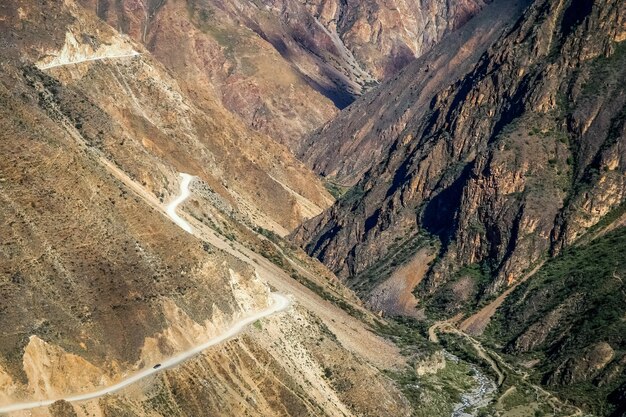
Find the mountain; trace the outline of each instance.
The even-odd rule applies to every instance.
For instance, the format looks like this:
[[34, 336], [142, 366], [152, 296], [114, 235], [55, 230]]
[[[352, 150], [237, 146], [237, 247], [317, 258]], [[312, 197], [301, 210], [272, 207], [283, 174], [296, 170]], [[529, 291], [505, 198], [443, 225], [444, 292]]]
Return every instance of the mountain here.
[[[172, 189], [167, 187], [174, 171], [184, 171], [202, 178], [211, 193], [206, 197], [218, 201], [229, 210], [241, 212], [250, 222], [284, 234], [298, 224], [303, 217], [310, 217], [331, 203], [332, 199], [318, 180], [284, 148], [266, 136], [252, 131], [222, 106], [219, 99], [209, 94], [188, 95], [180, 82], [143, 48], [96, 19], [78, 6], [71, 6], [67, 26], [61, 24], [54, 36], [44, 37], [37, 33], [40, 22], [30, 20], [36, 12], [29, 13], [27, 6], [22, 6], [24, 17], [15, 16], [21, 29], [6, 27], [7, 32], [17, 44], [13, 46], [25, 53], [21, 59], [31, 60], [37, 68], [22, 69], [27, 82], [43, 96], [41, 104], [51, 116], [75, 126], [88, 144], [160, 198], [167, 197]], [[80, 62], [93, 56], [103, 58], [84, 65]], [[24, 35], [30, 23], [36, 33]]]
[[[404, 369], [406, 360], [392, 343], [371, 331], [374, 319], [329, 271], [293, 248], [280, 248], [273, 240], [333, 201], [318, 179], [285, 148], [265, 135], [251, 130], [210, 94], [191, 96], [178, 78], [137, 42], [113, 29], [77, 3], [15, 1], [0, 4], [1, 61], [0, 82], [0, 219], [0, 412], [29, 413], [56, 416], [99, 415], [109, 416], [286, 415], [410, 415], [409, 401], [382, 369]], [[185, 190], [180, 173], [192, 175], [190, 197], [177, 208], [192, 234], [174, 224], [168, 206]], [[236, 331], [239, 325], [243, 332], [166, 370], [166, 362], [207, 342]], [[275, 305], [277, 298], [290, 301], [286, 309], [251, 323], [244, 321]], [[110, 388], [150, 369], [156, 372], [116, 392]], [[104, 389], [112, 392], [83, 401], [61, 400]], [[57, 400], [52, 405], [40, 407], [40, 401]]]
[[[338, 169], [331, 163], [320, 171], [341, 183], [357, 182], [335, 205], [297, 230], [293, 238], [356, 288], [363, 287], [364, 294], [387, 276], [372, 273], [373, 269], [391, 261], [398, 251], [417, 239], [436, 242], [438, 257], [429, 270], [420, 292], [453, 298], [452, 310], [496, 292], [519, 279], [548, 253], [557, 253], [624, 201], [623, 39], [624, 35], [623, 16], [618, 12], [624, 2], [612, 1], [589, 4], [536, 2], [483, 53], [466, 73], [432, 93], [428, 86], [437, 87], [438, 81], [426, 82], [424, 73], [440, 64], [437, 51], [433, 50], [434, 63], [419, 60], [385, 85], [348, 108], [337, 123], [348, 127], [341, 136], [333, 123], [316, 136], [314, 148], [333, 153], [350, 162]], [[499, 10], [515, 7], [513, 2], [499, 2], [496, 16], [508, 16]], [[403, 257], [411, 257], [420, 245]], [[466, 41], [474, 45], [474, 36]]]
[[295, 154], [314, 170], [339, 186], [348, 187], [356, 184], [373, 165], [383, 159], [394, 141], [407, 124], [424, 116], [428, 110], [430, 102], [438, 92], [464, 75], [473, 67], [484, 52], [502, 32], [505, 26], [518, 16], [527, 2], [504, 1], [493, 3], [459, 29], [442, 38], [438, 44], [408, 65], [380, 87], [352, 105], [327, 124], [304, 138]]
[[626, 26], [624, 0], [367, 1], [67, 0], [60, 2], [7, 0], [0, 8], [0, 414], [62, 417], [97, 416], [438, 416], [601, 415], [623, 417], [626, 396], [623, 261], [626, 218], [625, 89]]
[[82, 4], [118, 30], [141, 43], [172, 72], [191, 96], [213, 93], [226, 108], [255, 130], [265, 133], [293, 150], [303, 136], [327, 121], [366, 89], [392, 75], [399, 69], [437, 43], [445, 33], [460, 26], [483, 6], [482, 0], [467, 0], [450, 2], [362, 1], [226, 1], [216, 0], [146, 1], [80, 0]]
[[[408, 316], [429, 324], [429, 339], [438, 341], [437, 330], [443, 328], [445, 348], [473, 358], [499, 380], [498, 400], [487, 406], [485, 415], [518, 415], [523, 412], [548, 413], [537, 404], [552, 405], [551, 415], [624, 415], [624, 311], [623, 261], [626, 194], [626, 90], [626, 25], [624, 0], [566, 1], [537, 0], [520, 13], [524, 5], [513, 2], [494, 2], [458, 31], [449, 35], [430, 51], [342, 112], [337, 118], [304, 140], [297, 155], [335, 187], [339, 197], [333, 206], [296, 229], [290, 238], [334, 271], [375, 311], [388, 315]], [[565, 401], [577, 409], [564, 410]]]

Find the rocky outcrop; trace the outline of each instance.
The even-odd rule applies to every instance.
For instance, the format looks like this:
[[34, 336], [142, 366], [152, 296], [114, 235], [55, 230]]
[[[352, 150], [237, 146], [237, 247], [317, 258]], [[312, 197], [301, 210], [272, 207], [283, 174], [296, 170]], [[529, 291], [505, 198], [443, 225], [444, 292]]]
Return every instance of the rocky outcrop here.
[[322, 58], [321, 63], [324, 67], [332, 69], [342, 78], [345, 85], [338, 84], [338, 92], [355, 96], [360, 94], [369, 83], [387, 79], [439, 41], [448, 32], [459, 27], [480, 10], [484, 4], [482, 0], [469, 0], [449, 2], [408, 2], [403, 0], [381, 1], [355, 1], [321, 0], [302, 2], [273, 0], [265, 2], [269, 10], [279, 16], [290, 37], [305, 50]]
[[[537, 1], [483, 54], [465, 75], [450, 84], [444, 84], [426, 101], [419, 91], [411, 93], [410, 70], [420, 80], [419, 72], [429, 70], [428, 61], [408, 67], [399, 78], [388, 83], [347, 111], [342, 122], [349, 130], [353, 124], [367, 132], [379, 132], [385, 145], [372, 151], [359, 149], [362, 137], [330, 131], [323, 144], [339, 143], [351, 152], [339, 154], [348, 161], [360, 152], [372, 154], [377, 161], [345, 196], [316, 219], [304, 224], [294, 235], [294, 239], [343, 277], [356, 277], [373, 264], [384, 258], [393, 239], [421, 232], [437, 236], [442, 243], [441, 255], [424, 282], [424, 293], [434, 293], [443, 283], [456, 278], [461, 267], [480, 267], [490, 278], [480, 283], [482, 293], [494, 293], [521, 277], [522, 273], [547, 252], [557, 252], [623, 202], [626, 196], [626, 163], [624, 141], [624, 36], [623, 1], [598, 1], [584, 4], [574, 0], [566, 2]], [[414, 103], [421, 103], [413, 119], [405, 116]], [[364, 110], [377, 104], [381, 110], [372, 117]], [[360, 178], [358, 174], [347, 172], [342, 178]], [[499, 7], [515, 5], [500, 1]]]
[[589, 381], [595, 378], [613, 359], [615, 355], [614, 349], [607, 342], [600, 342], [588, 347], [581, 355], [575, 358], [571, 358], [560, 364], [552, 375], [548, 378], [548, 384], [561, 385], [569, 385], [585, 381]]
[[[574, 315], [581, 312], [575, 308], [581, 303], [582, 294], [577, 294], [555, 308], [543, 316], [541, 320], [531, 324], [513, 343], [511, 350], [520, 353], [524, 353], [532, 351], [543, 345], [548, 344], [560, 337], [567, 331], [571, 331], [571, 328], [563, 328], [565, 315]], [[533, 296], [532, 303], [541, 303], [538, 305], [545, 305], [547, 300], [543, 297], [550, 297], [550, 291], [547, 289]], [[529, 320], [531, 315], [536, 312], [531, 311], [526, 311], [526, 317], [520, 320]], [[554, 333], [559, 334], [556, 337]]]
[[446, 364], [446, 359], [442, 351], [437, 351], [434, 353], [426, 357], [416, 360], [415, 365], [415, 371], [418, 376], [422, 376], [430, 374], [434, 374], [445, 368]]

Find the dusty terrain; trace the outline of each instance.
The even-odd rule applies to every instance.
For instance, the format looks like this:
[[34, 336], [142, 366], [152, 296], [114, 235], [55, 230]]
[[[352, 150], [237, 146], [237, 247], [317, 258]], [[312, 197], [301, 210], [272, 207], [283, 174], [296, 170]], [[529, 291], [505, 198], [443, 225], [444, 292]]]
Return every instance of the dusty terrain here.
[[53, 45], [40, 45], [36, 63], [43, 73], [29, 69], [29, 83], [47, 98], [41, 104], [53, 117], [62, 117], [75, 126], [87, 144], [103, 153], [120, 168], [147, 185], [154, 194], [164, 198], [168, 196], [168, 183], [172, 181], [173, 171], [183, 171], [200, 177], [214, 193], [253, 222], [284, 235], [305, 216], [310, 217], [333, 201], [319, 181], [289, 154], [288, 150], [267, 137], [249, 130], [217, 102], [206, 97], [200, 102], [188, 96], [166, 69], [139, 45], [120, 35], [78, 6], [71, 6], [68, 11], [75, 20], [67, 29], [63, 41]]
[[[0, 383], [0, 405], [68, 397], [102, 389], [211, 339], [269, 304], [270, 287], [294, 298], [294, 307], [288, 311], [252, 324], [242, 335], [177, 366], [141, 380], [112, 395], [83, 402], [60, 402], [14, 415], [68, 416], [173, 415], [379, 415], [386, 409], [405, 416], [411, 411], [403, 395], [381, 369], [405, 366], [395, 346], [373, 334], [366, 324], [300, 284], [286, 272], [235, 241], [239, 235], [251, 247], [261, 247], [264, 241], [256, 232], [285, 234], [305, 217], [314, 215], [333, 201], [316, 177], [283, 147], [264, 135], [251, 130], [217, 101], [195, 101], [168, 70], [140, 44], [122, 35], [70, 0], [62, 5], [14, 1], [1, 6], [0, 32], [12, 42], [1, 44], [3, 58], [0, 79], [0, 202], [0, 232], [3, 237], [0, 253]], [[175, 208], [179, 216], [195, 228], [196, 234], [185, 232], [168, 215], [166, 206], [180, 194], [181, 172], [193, 175], [189, 198]], [[332, 274], [310, 259], [298, 266], [329, 287]], [[345, 298], [346, 305], [354, 304], [354, 296]], [[343, 290], [335, 290], [334, 295], [343, 299]]]
[[394, 271], [389, 278], [382, 282], [373, 289], [370, 294], [367, 303], [368, 308], [375, 312], [381, 312], [392, 316], [399, 315], [423, 318], [424, 314], [417, 309], [419, 303], [412, 291], [420, 284], [427, 271], [430, 263], [435, 257], [431, 250], [425, 249], [418, 252], [410, 261]]

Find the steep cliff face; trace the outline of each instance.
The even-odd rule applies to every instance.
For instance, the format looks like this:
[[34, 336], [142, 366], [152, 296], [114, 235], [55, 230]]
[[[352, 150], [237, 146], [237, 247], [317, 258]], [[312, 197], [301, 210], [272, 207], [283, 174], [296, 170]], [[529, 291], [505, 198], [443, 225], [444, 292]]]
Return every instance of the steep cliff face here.
[[[624, 132], [624, 53], [626, 33], [623, 1], [571, 2], [536, 1], [513, 26], [504, 33], [459, 80], [445, 85], [425, 102], [419, 93], [394, 96], [413, 99], [388, 105], [377, 119], [362, 118], [357, 104], [342, 122], [348, 127], [352, 122], [367, 132], [379, 131], [387, 145], [373, 152], [384, 155], [343, 198], [317, 218], [304, 224], [294, 237], [332, 269], [358, 286], [360, 278], [420, 234], [434, 235], [441, 244], [440, 254], [422, 284], [424, 294], [438, 293], [435, 299], [452, 311], [509, 285], [548, 252], [557, 253], [624, 201], [626, 192]], [[410, 92], [412, 85], [404, 76], [386, 84], [372, 95], [374, 104], [387, 94], [387, 99], [402, 88]], [[357, 136], [335, 136], [331, 133], [325, 143], [339, 140], [346, 149], [362, 139]], [[415, 118], [403, 117], [414, 102], [420, 106]], [[427, 71], [428, 61], [420, 68], [417, 64], [404, 70]], [[347, 171], [342, 178], [360, 177]]]
[[368, 170], [385, 158], [393, 143], [404, 130], [428, 113], [431, 102], [440, 91], [468, 73], [486, 50], [501, 34], [504, 27], [518, 17], [521, 10], [528, 2], [520, 1], [504, 1], [493, 3], [461, 28], [441, 40], [438, 44], [381, 86], [353, 104], [329, 123], [305, 138], [298, 147], [296, 154], [315, 171], [340, 186], [351, 186], [357, 183]]
[[294, 150], [303, 135], [315, 129], [335, 115], [337, 107], [344, 107], [371, 85], [386, 78], [437, 42], [444, 33], [461, 25], [482, 7], [482, 0], [469, 0], [446, 2], [366, 1], [263, 1], [259, 2], [210, 0], [164, 1], [142, 1], [82, 0], [81, 2], [117, 29], [142, 43], [183, 82], [183, 86], [198, 96], [209, 93], [216, 94], [225, 106], [253, 128], [269, 135]]

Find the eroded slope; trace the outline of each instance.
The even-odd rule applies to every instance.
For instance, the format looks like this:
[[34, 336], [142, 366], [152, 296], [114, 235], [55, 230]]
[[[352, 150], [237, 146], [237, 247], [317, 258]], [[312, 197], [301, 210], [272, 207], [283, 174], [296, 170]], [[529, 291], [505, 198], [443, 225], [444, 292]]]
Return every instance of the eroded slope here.
[[[63, 4], [12, 2], [1, 5], [0, 32], [11, 41], [4, 43], [0, 89], [0, 188], [2, 245], [0, 249], [0, 405], [64, 397], [108, 387], [140, 369], [148, 368], [223, 331], [241, 318], [268, 305], [270, 285], [292, 295], [297, 304], [290, 311], [249, 329], [250, 335], [227, 344], [182, 366], [147, 378], [114, 395], [82, 403], [59, 403], [32, 411], [38, 415], [168, 415], [197, 415], [200, 408], [214, 414], [289, 415], [380, 415], [384, 407], [401, 416], [411, 412], [400, 391], [378, 369], [404, 364], [394, 347], [368, 331], [364, 323], [316, 295], [279, 269], [263, 269], [266, 259], [245, 257], [243, 246], [235, 250], [235, 236], [246, 236], [246, 243], [255, 248], [264, 242], [252, 230], [273, 229], [282, 233], [299, 220], [329, 199], [318, 181], [282, 147], [247, 128], [213, 101], [197, 107], [172, 77], [144, 48], [94, 18], [72, 2]], [[194, 234], [186, 233], [167, 217], [165, 207], [179, 192], [180, 171], [194, 175], [191, 200], [178, 211], [193, 225]], [[356, 338], [376, 348], [369, 353], [354, 347]], [[224, 229], [228, 224], [239, 228], [236, 234]], [[357, 309], [352, 297], [343, 301]]]

